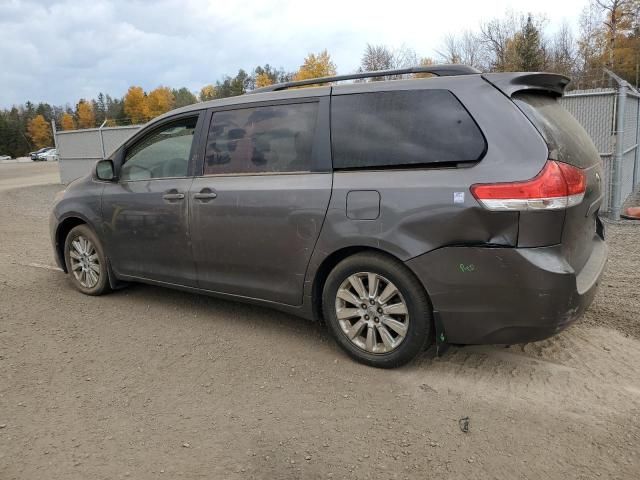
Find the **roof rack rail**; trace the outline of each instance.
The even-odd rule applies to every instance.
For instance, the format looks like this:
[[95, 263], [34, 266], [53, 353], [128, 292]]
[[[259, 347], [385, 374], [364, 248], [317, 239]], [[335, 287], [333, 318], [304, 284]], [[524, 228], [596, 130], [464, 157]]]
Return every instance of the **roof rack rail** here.
[[438, 76], [452, 76], [476, 74], [480, 74], [480, 71], [472, 67], [466, 65], [452, 64], [443, 64], [421, 67], [415, 67], [356, 73], [350, 74], [327, 77], [322, 77], [297, 81], [292, 81], [275, 84], [255, 89], [247, 93], [259, 93], [284, 90], [290, 88], [348, 80], [408, 74], [428, 73]]

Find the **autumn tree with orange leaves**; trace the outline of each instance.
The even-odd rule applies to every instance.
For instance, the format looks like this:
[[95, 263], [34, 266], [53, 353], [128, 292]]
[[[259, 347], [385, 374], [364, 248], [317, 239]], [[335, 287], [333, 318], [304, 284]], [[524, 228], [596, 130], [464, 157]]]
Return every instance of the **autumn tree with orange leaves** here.
[[131, 123], [136, 124], [143, 123], [149, 120], [150, 117], [149, 110], [144, 91], [141, 87], [135, 86], [131, 86], [128, 90], [124, 98], [124, 111], [126, 115], [131, 121]]
[[68, 113], [64, 113], [61, 117], [60, 121], [61, 129], [66, 131], [67, 130], [73, 130], [76, 128], [76, 124], [74, 119], [72, 115]]
[[258, 74], [255, 79], [255, 87], [258, 88], [268, 86], [273, 84], [273, 80], [271, 78], [267, 73], [263, 72], [259, 74]]
[[91, 104], [83, 99], [81, 99], [76, 107], [76, 111], [77, 125], [79, 129], [93, 128], [96, 127], [96, 121], [94, 112]]
[[[543, 16], [508, 10], [502, 16], [485, 19], [474, 28], [456, 32], [445, 37], [442, 44], [430, 46], [436, 48], [437, 58], [421, 58], [411, 45], [392, 46], [369, 44], [356, 71], [365, 71], [442, 63], [464, 63], [486, 72], [543, 70], [564, 74], [572, 79], [568, 90], [612, 86], [603, 70], [605, 66], [636, 87], [640, 84], [640, 0], [584, 0], [584, 8], [579, 19], [577, 32], [566, 22], [556, 29], [549, 29], [549, 19]], [[24, 155], [36, 144], [51, 144], [46, 132], [52, 119], [56, 121], [62, 130], [94, 127], [104, 119], [107, 126], [143, 123], [174, 108], [192, 104], [198, 101], [206, 101], [244, 94], [254, 89], [292, 80], [304, 80], [335, 75], [337, 69], [327, 49], [308, 54], [295, 72], [273, 67], [268, 63], [246, 70], [240, 68], [235, 76], [224, 75], [210, 80], [196, 95], [191, 86], [178, 88], [159, 87], [146, 93], [140, 86], [131, 86], [124, 97], [114, 97], [100, 92], [95, 100], [80, 101], [73, 113], [63, 106], [55, 106], [42, 102], [37, 105], [28, 101], [21, 105], [0, 108], [0, 153], [15, 156]], [[422, 73], [401, 78], [427, 77], [431, 74]], [[394, 79], [401, 76], [390, 75], [376, 80]]]
[[149, 92], [146, 98], [148, 115], [153, 118], [167, 112], [173, 108], [175, 102], [175, 98], [171, 90], [166, 87], [159, 87]]
[[48, 146], [52, 143], [52, 135], [50, 126], [45, 119], [43, 115], [38, 115], [29, 121], [27, 130], [30, 138], [36, 148], [40, 148]]
[[317, 54], [311, 53], [305, 58], [303, 63], [300, 67], [294, 78], [297, 81], [336, 75], [336, 67], [326, 49]]

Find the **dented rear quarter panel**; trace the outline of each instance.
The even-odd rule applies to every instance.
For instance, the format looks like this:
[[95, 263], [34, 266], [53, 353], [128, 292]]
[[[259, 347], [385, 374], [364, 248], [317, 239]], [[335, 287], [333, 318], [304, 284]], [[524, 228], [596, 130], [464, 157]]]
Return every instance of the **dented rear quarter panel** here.
[[[405, 262], [428, 252], [451, 245], [490, 245], [516, 246], [518, 241], [518, 226], [519, 214], [515, 212], [490, 212], [481, 207], [468, 190], [473, 183], [518, 181], [534, 177], [542, 168], [547, 158], [547, 146], [538, 132], [512, 101], [478, 75], [459, 77], [435, 78], [423, 81], [370, 82], [364, 90], [362, 85], [346, 85], [333, 87], [332, 95], [421, 88], [448, 89], [465, 105], [485, 136], [487, 147], [484, 157], [478, 163], [452, 168], [413, 168], [405, 170], [334, 171], [332, 195], [326, 218], [307, 272], [305, 293], [309, 294], [316, 271], [328, 255], [342, 248], [360, 246], [375, 248], [386, 252]], [[350, 191], [375, 190], [380, 193], [380, 215], [368, 221], [349, 218], [346, 213], [347, 197]], [[462, 192], [465, 200], [460, 203], [454, 203], [455, 192]]]
[[[410, 260], [408, 265], [427, 287], [435, 310], [444, 326], [448, 342], [464, 344], [505, 343], [516, 343], [539, 340], [556, 333], [578, 318], [590, 303], [596, 290], [595, 285], [583, 294], [577, 292], [575, 272], [564, 257], [560, 245], [547, 247], [526, 248], [446, 247]], [[598, 278], [601, 270], [597, 270], [594, 275]]]

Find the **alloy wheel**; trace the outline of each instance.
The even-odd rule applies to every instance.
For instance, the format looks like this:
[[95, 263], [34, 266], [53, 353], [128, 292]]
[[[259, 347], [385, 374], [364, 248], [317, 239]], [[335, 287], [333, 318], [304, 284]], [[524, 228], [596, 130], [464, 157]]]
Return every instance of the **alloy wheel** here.
[[101, 273], [101, 267], [97, 251], [91, 241], [83, 235], [79, 235], [71, 243], [69, 250], [69, 254], [72, 272], [77, 281], [84, 287], [89, 289], [94, 287], [99, 283]]
[[360, 272], [351, 275], [341, 284], [337, 291], [335, 305], [336, 315], [342, 331], [353, 344], [369, 353], [380, 354], [388, 353], [398, 348], [407, 335], [409, 324], [409, 314], [407, 305], [401, 293], [393, 283], [381, 275], [370, 272]]

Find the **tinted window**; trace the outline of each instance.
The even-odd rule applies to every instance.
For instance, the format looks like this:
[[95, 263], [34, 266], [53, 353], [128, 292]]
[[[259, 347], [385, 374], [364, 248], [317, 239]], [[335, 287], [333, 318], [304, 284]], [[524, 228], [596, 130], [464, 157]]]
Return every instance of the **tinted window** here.
[[516, 103], [542, 134], [549, 146], [549, 157], [583, 168], [587, 167], [600, 161], [599, 155], [589, 135], [582, 126], [559, 102], [556, 98], [542, 93], [531, 92], [527, 93], [517, 93], [512, 96]]
[[156, 178], [177, 177], [187, 176], [190, 152], [197, 121], [197, 116], [192, 118], [184, 119], [168, 124], [153, 132], [128, 149], [120, 176], [121, 180], [140, 180]]
[[418, 90], [339, 95], [332, 97], [332, 122], [331, 126], [334, 168], [386, 167], [453, 162], [476, 161], [481, 157], [485, 149], [485, 141], [477, 125], [454, 95], [447, 90]]
[[204, 170], [204, 174], [310, 171], [313, 140], [317, 119], [318, 103], [309, 103], [267, 106], [217, 112], [213, 116], [208, 137]]

